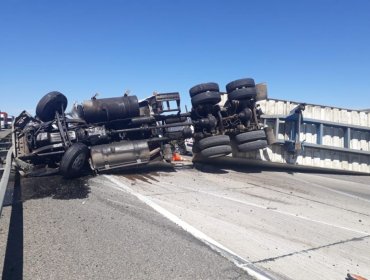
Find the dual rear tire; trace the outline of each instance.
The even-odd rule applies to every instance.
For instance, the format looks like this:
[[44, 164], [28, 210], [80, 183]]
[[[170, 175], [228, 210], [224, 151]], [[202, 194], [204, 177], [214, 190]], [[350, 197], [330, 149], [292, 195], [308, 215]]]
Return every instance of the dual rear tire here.
[[246, 79], [242, 79], [236, 80], [231, 82], [226, 85], [226, 90], [228, 94], [228, 99], [231, 100], [240, 100], [247, 99], [256, 98], [257, 94], [255, 83], [254, 79], [250, 78], [244, 78]]
[[191, 88], [189, 91], [190, 96], [192, 105], [195, 107], [199, 105], [215, 105], [221, 101], [221, 95], [219, 91], [219, 87], [217, 83], [209, 82], [211, 83], [205, 83], [199, 84]]
[[202, 139], [194, 143], [193, 150], [194, 153], [198, 153], [202, 156], [206, 158], [214, 158], [218, 157], [225, 156], [231, 153], [232, 150], [231, 147], [230, 137], [226, 135], [215, 135], [217, 136], [212, 136], [205, 138]]
[[239, 152], [245, 152], [254, 151], [260, 149], [266, 148], [268, 145], [266, 134], [265, 130], [257, 130], [255, 131], [245, 132], [237, 135], [236, 134], [235, 139], [237, 146], [237, 148]]

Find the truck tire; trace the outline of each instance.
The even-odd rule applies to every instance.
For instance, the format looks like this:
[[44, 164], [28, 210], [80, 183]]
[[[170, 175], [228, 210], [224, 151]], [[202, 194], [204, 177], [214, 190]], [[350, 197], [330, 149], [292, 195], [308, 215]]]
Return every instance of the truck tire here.
[[225, 156], [231, 153], [232, 151], [232, 149], [230, 145], [219, 145], [221, 146], [216, 146], [207, 148], [203, 150], [201, 150], [200, 154], [204, 157], [209, 158], [213, 158], [218, 157]]
[[231, 82], [226, 85], [226, 89], [227, 93], [230, 93], [235, 90], [238, 89], [251, 87], [255, 87], [255, 83], [254, 79], [250, 78], [246, 78], [242, 79], [239, 79]]
[[255, 140], [257, 141], [248, 142], [241, 144], [238, 145], [238, 150], [241, 152], [247, 152], [256, 150], [266, 148], [267, 146], [268, 145], [266, 140]]
[[246, 132], [242, 133], [235, 136], [235, 139], [238, 144], [242, 144], [246, 142], [250, 142], [252, 141], [266, 139], [266, 134], [265, 130], [256, 130], [258, 131], [254, 131]]
[[205, 83], [199, 84], [193, 87], [189, 90], [190, 96], [191, 97], [193, 97], [198, 94], [201, 93], [209, 91], [219, 92], [219, 86], [218, 84], [213, 82], [208, 82], [210, 83]]
[[237, 89], [233, 91], [228, 94], [228, 99], [231, 100], [239, 100], [246, 99], [255, 98], [257, 94], [256, 89], [253, 87], [247, 87], [245, 88]]
[[89, 153], [89, 148], [85, 145], [81, 143], [76, 143], [71, 146], [68, 149], [63, 156], [60, 165], [59, 170], [61, 175], [65, 178], [74, 178], [80, 175], [86, 163]]
[[36, 110], [36, 116], [41, 120], [45, 122], [53, 120], [55, 116], [55, 112], [62, 113], [62, 107], [63, 109], [63, 113], [66, 108], [68, 103], [67, 99], [62, 93], [55, 91], [51, 92], [50, 92], [41, 98], [37, 105]]
[[191, 101], [193, 106], [197, 106], [203, 104], [207, 104], [214, 105], [220, 102], [221, 100], [221, 96], [219, 92], [209, 91], [210, 92], [206, 92], [200, 93], [191, 98]]
[[201, 149], [199, 150], [203, 150], [210, 147], [224, 145], [230, 145], [230, 137], [227, 135], [215, 135], [217, 136], [213, 136], [201, 139], [198, 143], [198, 147]]

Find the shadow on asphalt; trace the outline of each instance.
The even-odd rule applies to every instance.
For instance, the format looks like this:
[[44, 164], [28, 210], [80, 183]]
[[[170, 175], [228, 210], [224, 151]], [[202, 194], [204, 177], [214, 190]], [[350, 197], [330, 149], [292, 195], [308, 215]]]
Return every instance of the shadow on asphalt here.
[[[194, 163], [194, 168], [197, 170], [201, 172], [213, 174], [227, 174], [230, 172], [226, 170], [221, 166], [219, 165], [214, 165], [210, 163], [200, 163], [196, 162], [198, 163]], [[229, 169], [231, 168], [226, 168]]]
[[194, 163], [194, 167], [198, 170], [202, 172], [217, 174], [226, 174], [230, 170], [246, 173], [260, 173], [265, 171], [286, 173], [294, 175], [296, 173], [319, 174], [339, 175], [346, 176], [350, 175], [363, 176], [368, 176], [368, 174], [357, 173], [345, 171], [339, 171], [327, 169], [327, 170], [317, 168], [301, 167], [290, 167], [286, 165], [273, 165], [265, 164], [259, 161], [257, 162], [250, 162], [243, 159], [228, 157], [221, 157], [223, 158], [207, 159], [202, 159]]
[[[154, 182], [159, 182], [159, 176], [165, 176], [166, 173], [171, 173], [176, 172], [176, 168], [172, 165], [168, 163], [160, 162], [154, 162], [147, 165], [142, 166], [124, 167], [126, 168], [102, 172], [101, 174], [107, 174], [114, 175], [123, 176], [132, 181], [142, 181], [146, 183], [152, 184]], [[161, 172], [161, 174], [158, 173]]]
[[61, 176], [57, 175], [42, 177], [36, 177], [22, 178], [22, 201], [25, 201], [33, 199], [39, 199], [43, 198], [50, 197], [54, 199], [66, 200], [73, 199], [82, 199], [87, 198], [90, 192], [90, 188], [88, 184], [88, 180], [93, 176], [86, 176], [74, 179], [65, 179]]
[[15, 176], [14, 188], [11, 213], [7, 243], [4, 262], [3, 269], [2, 279], [5, 280], [10, 279], [19, 280], [23, 279], [23, 212], [22, 189], [20, 175], [17, 173]]
[[118, 169], [108, 170], [100, 173], [103, 174], [119, 175], [134, 174], [141, 174], [153, 172], [176, 172], [176, 171], [173, 165], [168, 163], [162, 162], [154, 162], [149, 164], [140, 166], [136, 166], [126, 167]]

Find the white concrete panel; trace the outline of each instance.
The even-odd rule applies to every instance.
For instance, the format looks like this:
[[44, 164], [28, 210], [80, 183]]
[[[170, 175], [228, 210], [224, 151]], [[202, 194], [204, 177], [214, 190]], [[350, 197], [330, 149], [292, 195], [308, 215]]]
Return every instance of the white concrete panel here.
[[[284, 151], [283, 146], [273, 146], [268, 153], [268, 157], [261, 157], [265, 161], [280, 163], [287, 163], [297, 165], [327, 168], [360, 172], [370, 173], [370, 155], [349, 154], [344, 151], [333, 151], [325, 149], [315, 148], [305, 148], [301, 156], [295, 157]], [[307, 104], [303, 115], [303, 119], [312, 119], [322, 121], [359, 126], [370, 129], [370, 113], [362, 111], [311, 104]], [[259, 103], [263, 111], [267, 115], [275, 115], [286, 116], [300, 103], [288, 101], [268, 99]], [[323, 128], [322, 145], [340, 148], [347, 148], [345, 145], [346, 132], [345, 128], [341, 128], [330, 126], [325, 124]], [[370, 152], [370, 131], [365, 131], [351, 128], [351, 133], [349, 147], [350, 149]], [[301, 129], [300, 140], [308, 143], [317, 144], [319, 139], [318, 130], [315, 124], [304, 124]], [[291, 140], [289, 133], [292, 125], [286, 124], [280, 124], [278, 140]], [[242, 153], [237, 155], [243, 157]]]

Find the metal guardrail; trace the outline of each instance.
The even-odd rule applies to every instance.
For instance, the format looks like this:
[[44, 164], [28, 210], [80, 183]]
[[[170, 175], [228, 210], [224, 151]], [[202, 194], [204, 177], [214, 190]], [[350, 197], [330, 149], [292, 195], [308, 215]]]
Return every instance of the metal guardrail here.
[[13, 157], [13, 148], [11, 147], [8, 151], [7, 155], [6, 160], [5, 166], [3, 174], [1, 178], [0, 185], [0, 201], [1, 205], [0, 208], [0, 216], [1, 214], [5, 196], [5, 194], [9, 180]]

